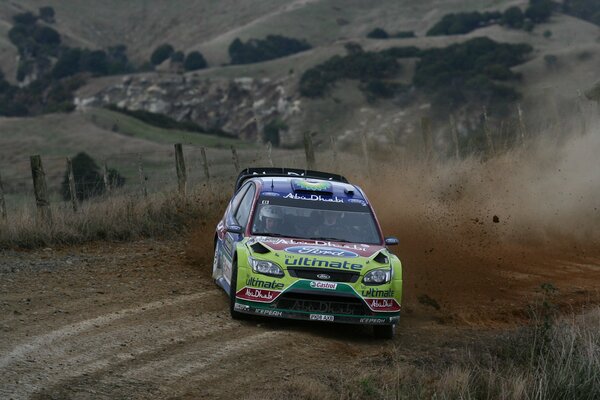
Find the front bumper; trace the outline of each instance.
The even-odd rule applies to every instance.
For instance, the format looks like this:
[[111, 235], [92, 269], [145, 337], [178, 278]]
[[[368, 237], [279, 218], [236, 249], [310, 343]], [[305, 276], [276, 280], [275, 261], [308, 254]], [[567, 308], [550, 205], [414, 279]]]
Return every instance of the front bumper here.
[[328, 322], [367, 325], [389, 325], [398, 324], [400, 317], [400, 313], [387, 313], [384, 315], [354, 315], [300, 311], [275, 308], [254, 302], [238, 299], [237, 298], [234, 307], [235, 311], [246, 314], [298, 320]]

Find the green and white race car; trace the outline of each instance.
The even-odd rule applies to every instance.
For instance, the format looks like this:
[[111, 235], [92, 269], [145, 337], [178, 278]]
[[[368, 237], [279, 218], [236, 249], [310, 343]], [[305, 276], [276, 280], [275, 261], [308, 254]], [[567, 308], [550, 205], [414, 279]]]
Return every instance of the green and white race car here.
[[214, 244], [213, 278], [229, 295], [232, 318], [241, 318], [249, 314], [280, 318], [372, 325], [376, 336], [382, 338], [392, 338], [400, 317], [402, 290], [402, 268], [400, 260], [386, 248], [399, 242], [394, 237], [384, 238], [372, 208], [362, 190], [348, 182], [343, 176], [314, 171], [274, 168], [254, 168], [242, 171], [237, 180], [235, 193], [216, 229]]

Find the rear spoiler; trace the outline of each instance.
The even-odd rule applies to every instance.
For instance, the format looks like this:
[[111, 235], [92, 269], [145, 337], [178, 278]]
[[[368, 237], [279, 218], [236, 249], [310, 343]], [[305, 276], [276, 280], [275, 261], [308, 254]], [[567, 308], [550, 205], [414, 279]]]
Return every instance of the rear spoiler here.
[[266, 167], [264, 168], [248, 168], [241, 171], [236, 181], [235, 191], [237, 191], [243, 184], [248, 179], [256, 177], [293, 177], [310, 178], [326, 180], [344, 183], [348, 183], [348, 181], [345, 177], [341, 175], [318, 171], [299, 169]]

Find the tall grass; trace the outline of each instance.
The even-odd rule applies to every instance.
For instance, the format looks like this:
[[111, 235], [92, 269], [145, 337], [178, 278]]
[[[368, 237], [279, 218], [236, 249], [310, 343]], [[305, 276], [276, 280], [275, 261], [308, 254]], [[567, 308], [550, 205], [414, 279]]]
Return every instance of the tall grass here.
[[84, 202], [76, 213], [65, 203], [53, 205], [51, 209], [52, 218], [49, 224], [38, 217], [36, 210], [30, 207], [23, 207], [7, 221], [0, 220], [0, 248], [30, 248], [66, 244], [75, 244], [97, 240], [130, 240], [148, 237], [162, 237], [184, 232], [197, 221], [213, 219], [215, 215], [222, 211], [230, 193], [222, 189], [220, 185], [216, 184], [211, 186], [200, 185], [185, 197], [180, 196], [172, 192], [159, 192], [151, 194], [146, 198], [122, 194], [115, 194]]

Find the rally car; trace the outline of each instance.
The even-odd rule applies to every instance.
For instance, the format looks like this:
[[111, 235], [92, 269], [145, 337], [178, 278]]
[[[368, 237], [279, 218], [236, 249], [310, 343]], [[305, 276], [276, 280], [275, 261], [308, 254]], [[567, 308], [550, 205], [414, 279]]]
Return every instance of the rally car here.
[[400, 317], [402, 288], [402, 268], [400, 260], [388, 250], [387, 246], [398, 244], [398, 240], [392, 237], [384, 238], [379, 224], [371, 206], [362, 190], [342, 176], [316, 171], [281, 168], [250, 168], [241, 172], [236, 182], [234, 194], [215, 232], [213, 274], [216, 283], [229, 295], [231, 316], [238, 320], [250, 314], [280, 318], [373, 325], [375, 337], [392, 338]]

